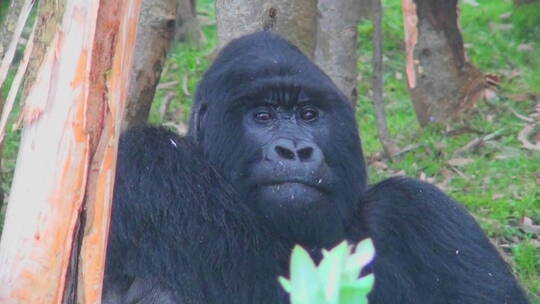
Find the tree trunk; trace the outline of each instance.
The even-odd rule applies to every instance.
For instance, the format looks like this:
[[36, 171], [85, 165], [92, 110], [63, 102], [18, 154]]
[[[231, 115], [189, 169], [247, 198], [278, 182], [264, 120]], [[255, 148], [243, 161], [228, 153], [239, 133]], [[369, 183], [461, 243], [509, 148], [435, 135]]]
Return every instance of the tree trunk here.
[[177, 9], [177, 0], [143, 0], [138, 28], [133, 67], [130, 80], [126, 113], [122, 129], [125, 129], [135, 125], [140, 125], [146, 123], [155, 93], [155, 90], [160, 78], [162, 70], [171, 41], [174, 37], [176, 13]]
[[372, 1], [373, 0], [358, 0], [360, 4], [361, 9], [360, 12], [360, 20], [364, 19], [368, 19], [372, 17], [373, 6]]
[[470, 63], [465, 54], [462, 38], [458, 24], [458, 13], [457, 0], [402, 0], [405, 26], [406, 57], [406, 67], [409, 89], [418, 120], [422, 126], [430, 122], [442, 123], [457, 117], [465, 110], [473, 106], [484, 90], [484, 75]]
[[377, 123], [378, 135], [385, 155], [390, 158], [398, 152], [398, 147], [392, 139], [389, 133], [387, 123], [384, 106], [384, 88], [383, 65], [383, 56], [382, 52], [383, 46], [382, 21], [382, 5], [381, 0], [372, 0], [372, 13], [374, 30], [373, 35], [373, 84], [372, 82], [373, 100]]
[[274, 31], [290, 41], [302, 50], [308, 57], [313, 58], [316, 43], [317, 21], [317, 0], [216, 0], [216, 14], [219, 44], [220, 48], [232, 40], [241, 36], [258, 31], [267, 30]]
[[[48, 38], [37, 34], [34, 42], [37, 54], [43, 54], [42, 61], [35, 74], [35, 80], [23, 96], [26, 102], [22, 114], [24, 127], [0, 248], [0, 303], [73, 303], [74, 294], [65, 291], [66, 286], [78, 286], [78, 303], [100, 303], [102, 278], [104, 265], [119, 132], [127, 94], [127, 87], [140, 5], [140, 1], [129, 0], [67, 0], [65, 1], [43, 1], [38, 18], [47, 27]], [[79, 265], [78, 278], [70, 277], [70, 269]], [[80, 259], [71, 259], [81, 244]], [[45, 16], [57, 15], [58, 19], [43, 20]], [[84, 233], [77, 234], [77, 226]], [[41, 44], [49, 38], [50, 44]], [[67, 282], [77, 278], [77, 283]], [[77, 235], [83, 238], [78, 242]]]
[[358, 74], [357, 61], [357, 51], [358, 33], [357, 28], [361, 13], [366, 8], [362, 6], [361, 1], [355, 0], [319, 0], [318, 6], [319, 14], [317, 38], [316, 37], [315, 63], [319, 66], [327, 73], [337, 86], [347, 97], [353, 106], [356, 106], [357, 96], [357, 78]]
[[177, 0], [177, 6], [178, 6], [176, 18], [176, 25], [175, 36], [176, 40], [188, 43], [192, 43], [197, 44], [201, 42], [203, 36], [197, 19], [196, 4], [196, 0]]

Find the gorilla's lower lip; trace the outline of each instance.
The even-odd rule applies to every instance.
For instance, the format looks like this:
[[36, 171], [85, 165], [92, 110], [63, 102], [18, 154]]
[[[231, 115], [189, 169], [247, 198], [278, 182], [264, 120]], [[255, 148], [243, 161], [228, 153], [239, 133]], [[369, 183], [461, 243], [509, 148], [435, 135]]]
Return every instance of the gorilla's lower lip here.
[[314, 187], [311, 185], [303, 182], [293, 181], [286, 181], [282, 182], [278, 182], [266, 184], [269, 186], [276, 186], [287, 185], [291, 185], [296, 184], [310, 187]]
[[322, 192], [326, 192], [323, 188], [319, 186], [312, 183], [303, 182], [303, 181], [292, 180], [290, 181], [277, 181], [266, 183], [265, 183], [261, 186], [275, 187], [279, 187], [283, 186], [284, 187], [289, 186], [300, 185], [300, 186], [312, 188], [318, 191]]

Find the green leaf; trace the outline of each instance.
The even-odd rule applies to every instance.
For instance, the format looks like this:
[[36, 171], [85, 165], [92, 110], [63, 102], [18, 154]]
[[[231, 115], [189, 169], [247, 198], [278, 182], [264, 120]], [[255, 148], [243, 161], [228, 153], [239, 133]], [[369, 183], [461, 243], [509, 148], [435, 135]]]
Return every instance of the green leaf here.
[[341, 282], [341, 276], [349, 251], [349, 247], [346, 241], [344, 241], [329, 251], [323, 251], [323, 259], [318, 268], [318, 273], [320, 281], [324, 283], [324, 296], [327, 304], [339, 304], [339, 289]]
[[375, 253], [375, 249], [371, 239], [367, 239], [362, 241], [357, 245], [355, 250], [352, 255], [349, 256], [347, 260], [344, 272], [344, 277], [348, 280], [355, 280], [360, 274], [363, 267], [373, 260]]
[[291, 295], [291, 304], [317, 303], [322, 297], [322, 292], [320, 289], [317, 278], [316, 267], [308, 253], [300, 246], [295, 246], [292, 252], [290, 273], [291, 277], [290, 279]]
[[353, 303], [357, 304], [362, 303], [367, 303], [367, 296], [371, 291], [374, 284], [374, 275], [370, 274], [355, 281], [351, 283], [345, 284], [342, 285], [340, 303], [345, 304]]
[[359, 243], [354, 252], [351, 253], [352, 246], [348, 245], [345, 241], [328, 251], [323, 249], [323, 259], [317, 268], [307, 251], [296, 245], [292, 252], [290, 268], [290, 280], [279, 276], [278, 281], [290, 295], [292, 304], [358, 304], [367, 303], [367, 296], [374, 284], [374, 278], [373, 274], [358, 279], [363, 267], [373, 259], [374, 250], [372, 241], [368, 240]]
[[290, 281], [285, 278], [281, 276], [277, 278], [280, 284], [281, 284], [285, 291], [288, 291], [286, 292], [291, 293], [293, 290], [292, 286]]

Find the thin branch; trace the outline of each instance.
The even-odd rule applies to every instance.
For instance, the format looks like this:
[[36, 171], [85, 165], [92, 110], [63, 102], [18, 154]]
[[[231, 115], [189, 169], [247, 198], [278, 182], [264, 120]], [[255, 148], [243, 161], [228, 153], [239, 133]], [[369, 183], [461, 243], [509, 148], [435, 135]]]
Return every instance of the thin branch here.
[[24, 76], [25, 75], [33, 48], [33, 44], [35, 31], [37, 22], [36, 21], [33, 28], [26, 47], [23, 58], [18, 68], [14, 79], [9, 91], [7, 99], [1, 115], [0, 122], [0, 145], [4, 139], [6, 127], [9, 115], [12, 111], [15, 100]]
[[16, 26], [10, 43], [8, 48], [4, 56], [0, 65], [0, 86], [1, 88], [6, 78], [13, 59], [14, 58], [18, 42], [20, 38], [25, 25], [34, 3], [34, 0], [26, 0], [23, 6]]
[[373, 22], [374, 26], [373, 41], [373, 80], [372, 84], [373, 88], [373, 102], [375, 110], [379, 136], [384, 152], [388, 158], [397, 153], [399, 150], [397, 146], [390, 136], [387, 125], [384, 107], [383, 86], [383, 73], [382, 50], [383, 43], [382, 26], [382, 13], [381, 0], [373, 0]]
[[501, 129], [486, 135], [485, 136], [476, 138], [471, 141], [461, 148], [458, 149], [454, 151], [454, 154], [457, 155], [462, 154], [469, 150], [477, 147], [490, 140], [495, 138], [495, 137], [499, 136], [502, 131], [502, 129]]

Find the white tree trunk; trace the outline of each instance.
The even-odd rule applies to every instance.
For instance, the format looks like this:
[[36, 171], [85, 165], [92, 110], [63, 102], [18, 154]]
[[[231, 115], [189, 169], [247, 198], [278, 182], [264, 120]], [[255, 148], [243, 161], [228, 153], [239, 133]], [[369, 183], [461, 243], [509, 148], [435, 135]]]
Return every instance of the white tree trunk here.
[[0, 303], [63, 303], [68, 269], [75, 244], [75, 228], [81, 221], [81, 213], [86, 213], [80, 261], [79, 303], [99, 303], [101, 298], [101, 285], [104, 265], [120, 123], [125, 105], [128, 79], [140, 5], [140, 0], [66, 0], [65, 12], [52, 41], [45, 51], [45, 55], [37, 74], [36, 82], [30, 86], [23, 111], [24, 128], [0, 248]]
[[318, 25], [317, 40], [315, 55], [315, 63], [321, 67], [331, 78], [337, 86], [347, 97], [352, 105], [356, 105], [357, 95], [357, 80], [358, 72], [357, 63], [358, 33], [357, 28], [361, 13], [365, 8], [359, 0], [319, 0], [318, 7], [320, 14]]

